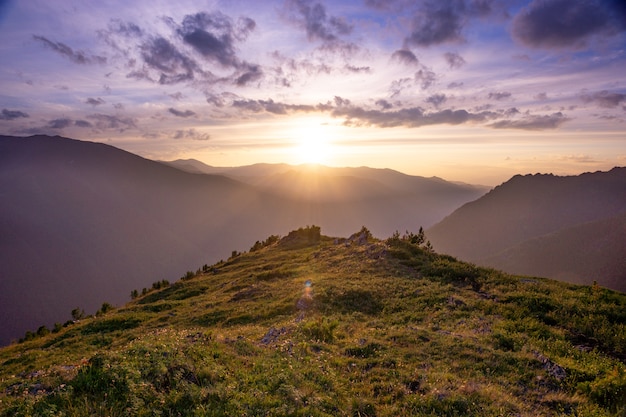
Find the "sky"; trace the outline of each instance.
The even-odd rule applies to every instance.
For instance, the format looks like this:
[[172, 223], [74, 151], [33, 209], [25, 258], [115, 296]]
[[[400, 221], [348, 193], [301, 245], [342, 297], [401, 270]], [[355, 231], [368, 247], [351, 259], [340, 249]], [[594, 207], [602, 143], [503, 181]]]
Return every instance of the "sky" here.
[[155, 160], [196, 159], [213, 166], [237, 166], [258, 163], [319, 163], [331, 166], [364, 166], [395, 169], [404, 173], [495, 186], [514, 175], [538, 172], [571, 175], [626, 165], [626, 7], [618, 0], [332, 0], [128, 1], [52, 0], [0, 0], [0, 134], [22, 136], [46, 134], [103, 142]]

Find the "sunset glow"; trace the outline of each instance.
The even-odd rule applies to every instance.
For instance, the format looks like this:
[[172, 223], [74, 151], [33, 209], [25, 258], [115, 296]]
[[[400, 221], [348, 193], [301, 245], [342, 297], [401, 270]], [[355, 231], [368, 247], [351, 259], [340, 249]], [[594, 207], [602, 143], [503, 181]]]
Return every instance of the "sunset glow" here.
[[88, 3], [72, 0], [53, 2], [35, 0], [27, 2], [8, 1], [0, 3], [0, 25], [5, 41], [0, 53], [0, 134], [23, 136], [37, 134], [58, 135], [107, 143], [155, 160], [194, 158], [213, 166], [233, 166], [260, 163], [319, 163], [334, 166], [367, 166], [392, 168], [410, 174], [495, 185], [518, 173], [547, 172], [574, 174], [626, 165], [626, 48], [626, 11], [615, 2], [604, 0], [585, 2], [524, 0], [501, 1], [313, 0], [223, 1], [162, 3], [158, 8], [146, 1]]

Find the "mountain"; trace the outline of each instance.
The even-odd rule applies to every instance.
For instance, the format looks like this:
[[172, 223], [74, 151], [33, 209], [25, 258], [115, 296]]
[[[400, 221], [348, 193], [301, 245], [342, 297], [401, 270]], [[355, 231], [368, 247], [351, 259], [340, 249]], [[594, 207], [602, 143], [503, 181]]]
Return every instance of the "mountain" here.
[[348, 238], [325, 237], [316, 226], [296, 230], [281, 239], [269, 238], [254, 245], [254, 250], [206, 267], [198, 273], [146, 293], [117, 309], [104, 304], [95, 317], [85, 317], [50, 331], [42, 327], [21, 342], [0, 349], [0, 417], [44, 415], [199, 415], [216, 416], [253, 415], [276, 416], [536, 416], [540, 415], [623, 416], [626, 408], [626, 295], [596, 286], [578, 286], [550, 280], [521, 278], [467, 264], [411, 243], [409, 235], [380, 241], [363, 229]]
[[581, 283], [591, 284], [594, 279], [599, 283], [621, 291], [626, 291], [626, 278], [623, 267], [626, 256], [625, 234], [623, 217], [626, 212], [626, 168], [615, 168], [607, 172], [586, 173], [578, 176], [530, 175], [514, 177], [477, 200], [464, 205], [427, 231], [427, 235], [437, 251], [450, 254], [480, 264], [502, 268], [509, 272], [536, 274]]
[[[21, 337], [25, 331], [36, 326], [67, 320], [72, 309], [79, 307], [92, 314], [104, 300], [117, 305], [127, 300], [131, 289], [149, 287], [154, 282], [183, 275], [190, 265], [200, 266], [228, 257], [232, 250], [245, 250], [248, 243], [273, 233], [281, 233], [303, 224], [319, 224], [332, 233], [340, 235], [368, 223], [377, 235], [389, 235], [395, 230], [415, 229], [432, 224], [452, 211], [454, 207], [479, 196], [481, 191], [468, 186], [459, 188], [438, 180], [431, 190], [417, 189], [412, 194], [406, 190], [394, 190], [373, 179], [346, 177], [343, 183], [346, 190], [359, 189], [348, 198], [335, 197], [331, 200], [302, 199], [275, 186], [255, 185], [221, 175], [194, 174], [139, 157], [108, 145], [59, 137], [35, 136], [26, 138], [0, 137], [0, 263], [2, 270], [0, 281], [0, 317], [10, 318], [0, 328], [0, 345]], [[440, 203], [433, 196], [439, 188], [455, 190], [452, 196]], [[240, 173], [258, 170], [269, 173], [276, 167], [258, 166], [236, 170]], [[419, 197], [434, 204], [425, 207]]]
[[484, 264], [503, 270], [519, 274], [550, 277], [561, 280], [581, 284], [588, 284], [595, 281], [607, 287], [626, 292], [626, 211], [620, 215], [574, 226], [528, 240], [484, 259]]

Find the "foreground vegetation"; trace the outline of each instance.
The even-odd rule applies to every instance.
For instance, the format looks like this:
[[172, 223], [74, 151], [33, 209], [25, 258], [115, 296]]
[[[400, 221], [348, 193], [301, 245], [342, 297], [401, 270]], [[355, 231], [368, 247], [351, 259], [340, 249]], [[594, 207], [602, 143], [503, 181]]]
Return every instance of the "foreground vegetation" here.
[[82, 318], [0, 350], [0, 416], [400, 416], [620, 416], [626, 414], [626, 295], [594, 286], [578, 286], [537, 278], [515, 277], [436, 254], [422, 236], [406, 233], [382, 241], [372, 238], [365, 228], [347, 240], [322, 237], [318, 228], [311, 227], [256, 243], [249, 253], [234, 253], [228, 261], [205, 267], [172, 284], [133, 294], [134, 300], [120, 308], [104, 308], [96, 317]]

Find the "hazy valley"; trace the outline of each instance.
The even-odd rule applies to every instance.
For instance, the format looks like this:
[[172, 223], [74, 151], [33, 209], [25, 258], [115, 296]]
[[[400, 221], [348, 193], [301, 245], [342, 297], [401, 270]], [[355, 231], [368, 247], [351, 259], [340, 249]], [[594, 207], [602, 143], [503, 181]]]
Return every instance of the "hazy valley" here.
[[4, 344], [23, 335], [26, 330], [67, 320], [71, 309], [79, 307], [92, 314], [104, 300], [118, 305], [128, 300], [131, 289], [149, 287], [153, 281], [178, 279], [188, 270], [226, 258], [235, 250], [246, 250], [249, 243], [272, 234], [283, 234], [302, 225], [318, 224], [331, 235], [346, 235], [366, 224], [376, 236], [389, 236], [396, 230], [416, 229], [434, 224], [462, 204], [477, 198], [485, 192], [485, 188], [450, 183], [439, 179], [408, 176], [391, 170], [347, 169], [262, 165], [232, 169], [220, 175], [191, 174], [106, 145], [55, 137], [40, 136], [27, 138], [0, 137], [0, 248], [0, 263], [4, 266], [0, 289], [0, 314], [11, 319], [1, 330], [0, 343]]

